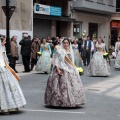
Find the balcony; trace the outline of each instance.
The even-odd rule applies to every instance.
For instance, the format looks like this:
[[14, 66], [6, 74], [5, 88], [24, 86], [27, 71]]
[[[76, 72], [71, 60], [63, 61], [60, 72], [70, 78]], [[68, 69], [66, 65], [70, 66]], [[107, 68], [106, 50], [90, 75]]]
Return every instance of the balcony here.
[[79, 10], [89, 12], [103, 14], [112, 14], [116, 12], [116, 1], [113, 0], [113, 4], [111, 4], [106, 0], [107, 1], [103, 0], [105, 1], [99, 0], [74, 0], [73, 3], [73, 9], [75, 10]]

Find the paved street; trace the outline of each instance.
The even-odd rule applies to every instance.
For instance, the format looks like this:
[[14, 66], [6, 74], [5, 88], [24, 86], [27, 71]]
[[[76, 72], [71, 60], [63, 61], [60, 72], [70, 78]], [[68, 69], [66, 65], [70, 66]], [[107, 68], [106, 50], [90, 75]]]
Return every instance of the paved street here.
[[[116, 70], [114, 70], [113, 65], [114, 61], [112, 59], [112, 67], [111, 69], [112, 73], [110, 77], [90, 77], [88, 76], [86, 70], [87, 70], [85, 66], [85, 74], [81, 78], [83, 82], [85, 88], [87, 101], [86, 105], [80, 108], [72, 109], [51, 108], [46, 108], [44, 105], [44, 93], [48, 75], [36, 73], [34, 70], [32, 73], [25, 74], [25, 73], [19, 73], [22, 79], [21, 78], [20, 84], [25, 95], [27, 102], [27, 106], [26, 104], [25, 108], [21, 109], [21, 112], [9, 115], [3, 116], [5, 115], [0, 116], [0, 120], [120, 120], [120, 71]], [[20, 64], [17, 67], [19, 71], [20, 72], [24, 69], [23, 68]]]

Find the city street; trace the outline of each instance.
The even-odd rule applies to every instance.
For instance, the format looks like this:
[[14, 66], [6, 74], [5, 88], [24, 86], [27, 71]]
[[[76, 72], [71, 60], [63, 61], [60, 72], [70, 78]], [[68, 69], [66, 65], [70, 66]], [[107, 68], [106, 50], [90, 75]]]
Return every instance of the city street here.
[[[20, 73], [18, 74], [22, 77], [21, 78], [20, 84], [25, 96], [27, 101], [27, 106], [26, 104], [25, 108], [21, 108], [21, 111], [17, 113], [14, 113], [10, 115], [2, 115], [0, 116], [0, 120], [120, 120], [120, 71], [116, 70], [113, 68], [114, 64], [114, 60], [112, 60], [111, 71], [111, 76], [109, 77], [91, 77], [87, 75], [87, 67], [85, 67], [85, 71], [84, 76], [81, 77], [83, 83], [85, 88], [86, 94], [86, 105], [80, 108], [69, 109], [59, 108], [46, 108], [44, 105], [44, 93], [47, 81], [48, 75], [36, 73], [35, 71], [31, 73]], [[17, 67], [19, 71], [22, 71], [22, 67], [23, 66], [19, 65]]]

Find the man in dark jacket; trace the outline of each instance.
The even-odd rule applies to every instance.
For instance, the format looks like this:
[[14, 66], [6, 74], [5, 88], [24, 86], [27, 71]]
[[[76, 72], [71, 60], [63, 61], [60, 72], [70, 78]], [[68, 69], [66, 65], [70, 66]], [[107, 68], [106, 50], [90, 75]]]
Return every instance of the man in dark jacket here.
[[23, 72], [30, 72], [30, 61], [31, 51], [31, 47], [32, 41], [29, 39], [27, 34], [24, 34], [23, 38], [19, 43], [21, 46], [21, 53], [24, 67], [25, 71]]

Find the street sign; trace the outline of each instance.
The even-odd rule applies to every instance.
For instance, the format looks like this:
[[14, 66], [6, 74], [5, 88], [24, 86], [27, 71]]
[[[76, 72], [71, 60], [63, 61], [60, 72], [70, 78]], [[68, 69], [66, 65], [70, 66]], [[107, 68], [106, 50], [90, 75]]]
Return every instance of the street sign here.
[[[9, 0], [9, 21], [14, 12], [16, 7], [15, 6], [15, 0]], [[2, 0], [2, 8], [6, 16], [6, 0]]]
[[[9, 0], [9, 6], [15, 6], [15, 0]], [[6, 6], [6, 0], [2, 0], [2, 6]]]

